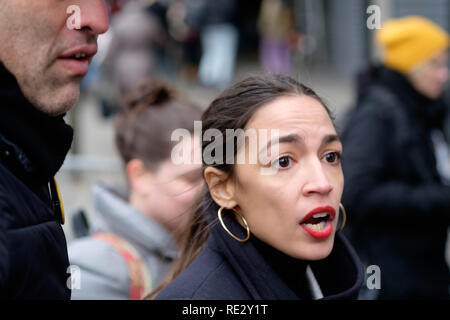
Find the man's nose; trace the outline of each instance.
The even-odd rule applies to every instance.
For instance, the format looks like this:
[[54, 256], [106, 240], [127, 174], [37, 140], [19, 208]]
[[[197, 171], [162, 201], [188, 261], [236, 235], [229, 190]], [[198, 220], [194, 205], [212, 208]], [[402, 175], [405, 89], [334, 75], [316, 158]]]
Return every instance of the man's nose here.
[[318, 160], [312, 162], [307, 168], [306, 172], [301, 173], [306, 177], [306, 181], [303, 187], [302, 191], [305, 196], [309, 196], [314, 194], [325, 195], [329, 194], [333, 189], [333, 187], [328, 178], [320, 161]]
[[107, 6], [105, 0], [84, 0], [80, 6], [81, 12], [81, 30], [89, 29], [93, 35], [99, 35], [104, 33], [108, 30], [109, 26], [109, 19]]

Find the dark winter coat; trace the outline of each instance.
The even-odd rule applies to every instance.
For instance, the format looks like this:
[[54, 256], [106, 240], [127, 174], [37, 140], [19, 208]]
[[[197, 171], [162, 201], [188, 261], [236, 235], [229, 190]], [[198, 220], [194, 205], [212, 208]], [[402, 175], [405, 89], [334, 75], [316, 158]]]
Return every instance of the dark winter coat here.
[[[362, 267], [358, 258], [346, 239], [341, 234], [337, 234], [332, 252], [325, 260], [310, 262], [302, 261], [289, 257], [265, 244], [252, 235], [249, 241], [241, 243], [230, 237], [218, 223], [211, 223], [211, 232], [206, 245], [199, 255], [192, 264], [159, 293], [156, 299], [230, 300], [284, 300], [311, 299], [318, 292], [312, 283], [316, 281], [325, 299], [356, 299], [364, 277]], [[231, 232], [239, 237], [244, 238], [246, 233], [235, 220], [224, 214], [224, 221]], [[206, 211], [210, 221], [217, 216], [218, 205], [214, 204]], [[313, 277], [304, 276], [307, 264], [312, 269]]]
[[448, 298], [450, 281], [449, 272], [445, 259], [445, 248], [450, 215], [450, 188], [444, 184], [436, 168], [436, 161], [430, 134], [434, 128], [442, 129], [445, 116], [446, 108], [441, 100], [432, 101], [417, 92], [403, 75], [387, 68], [379, 67], [366, 72], [360, 83], [358, 107], [353, 111], [342, 137], [344, 149], [343, 162], [345, 185], [342, 203], [346, 206], [349, 217], [348, 224], [352, 240], [364, 263], [379, 266], [381, 271], [381, 289], [378, 293], [380, 299], [413, 298]]
[[70, 291], [66, 283], [69, 275], [67, 271], [69, 264], [65, 237], [60, 222], [62, 217], [54, 208], [49, 190], [49, 183], [61, 166], [70, 147], [73, 133], [71, 128], [65, 124], [61, 116], [52, 118], [34, 108], [24, 97], [14, 77], [0, 64], [0, 299], [70, 299]]

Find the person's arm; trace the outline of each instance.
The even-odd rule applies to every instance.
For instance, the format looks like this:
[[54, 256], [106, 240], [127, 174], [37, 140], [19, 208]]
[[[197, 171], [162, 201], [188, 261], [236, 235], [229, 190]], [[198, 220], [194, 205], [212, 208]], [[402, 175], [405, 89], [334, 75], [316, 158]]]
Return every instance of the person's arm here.
[[72, 300], [125, 300], [129, 299], [130, 287], [129, 272], [126, 263], [116, 249], [109, 244], [100, 240], [87, 237], [88, 238], [78, 239], [69, 244], [68, 249], [70, 264], [79, 268], [80, 272], [80, 288], [72, 288]]
[[[359, 114], [351, 123], [345, 135], [343, 161], [345, 184], [343, 199], [343, 205], [347, 203], [358, 219], [380, 220], [385, 219], [386, 223], [393, 220], [412, 219], [434, 219], [438, 222], [449, 223], [450, 219], [450, 188], [439, 184], [410, 184], [406, 181], [398, 180], [386, 174], [386, 167], [389, 167], [388, 146], [390, 142], [394, 137], [394, 130], [393, 123], [388, 114], [384, 114], [375, 108], [369, 108]], [[405, 154], [405, 162], [414, 161]]]

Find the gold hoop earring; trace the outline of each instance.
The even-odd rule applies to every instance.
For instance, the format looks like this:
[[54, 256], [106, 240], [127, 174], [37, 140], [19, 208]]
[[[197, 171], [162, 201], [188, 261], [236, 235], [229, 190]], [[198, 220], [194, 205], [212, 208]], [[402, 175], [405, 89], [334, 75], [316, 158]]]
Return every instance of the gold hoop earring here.
[[235, 214], [239, 216], [245, 225], [247, 233], [247, 234], [246, 238], [242, 239], [237, 237], [229, 231], [227, 227], [225, 225], [222, 218], [222, 210], [224, 209], [223, 205], [218, 211], [218, 217], [222, 226], [224, 229], [231, 237], [240, 242], [245, 242], [249, 240], [250, 236], [250, 229], [247, 222], [243, 216], [234, 209], [232, 209]]
[[337, 232], [340, 232], [344, 227], [346, 223], [346, 211], [342, 203], [341, 204], [340, 202], [339, 207], [341, 210], [343, 215], [342, 216], [342, 222], [341, 226], [337, 229]]

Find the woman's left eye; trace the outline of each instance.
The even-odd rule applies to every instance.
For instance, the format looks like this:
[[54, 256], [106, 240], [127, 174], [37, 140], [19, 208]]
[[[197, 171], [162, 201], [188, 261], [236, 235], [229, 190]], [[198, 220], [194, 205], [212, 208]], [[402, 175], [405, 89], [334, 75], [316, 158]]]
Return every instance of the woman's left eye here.
[[341, 154], [338, 152], [329, 152], [331, 153], [327, 153], [324, 157], [325, 161], [332, 164], [337, 164], [339, 163], [341, 158]]
[[272, 164], [275, 168], [280, 169], [285, 169], [291, 166], [292, 161], [291, 157], [287, 156], [283, 156], [279, 158]]

